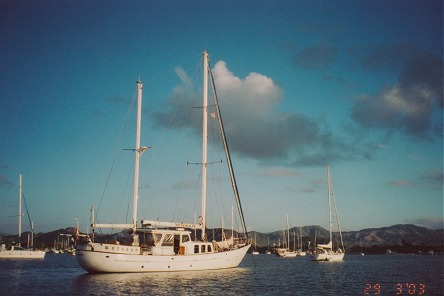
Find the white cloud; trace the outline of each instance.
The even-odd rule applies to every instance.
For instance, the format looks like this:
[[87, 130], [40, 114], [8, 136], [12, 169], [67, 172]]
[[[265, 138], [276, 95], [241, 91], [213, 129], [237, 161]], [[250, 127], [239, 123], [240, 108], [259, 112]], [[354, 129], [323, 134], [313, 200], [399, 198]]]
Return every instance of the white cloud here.
[[[221, 61], [216, 63], [212, 70], [219, 100], [226, 133], [229, 141], [231, 151], [262, 162], [272, 161], [276, 164], [293, 166], [310, 165], [324, 165], [338, 159], [343, 160], [356, 155], [357, 149], [350, 146], [343, 139], [339, 139], [331, 133], [326, 125], [308, 117], [303, 114], [292, 111], [282, 112], [278, 108], [282, 99], [283, 91], [271, 78], [259, 73], [252, 72], [242, 79], [229, 71], [225, 62]], [[155, 114], [157, 124], [164, 127], [182, 128], [191, 127], [196, 133], [200, 133], [200, 126], [196, 120], [191, 123], [175, 122], [171, 119], [174, 115], [179, 118], [187, 118], [188, 114], [176, 114], [187, 112], [187, 108], [176, 108], [177, 104], [192, 100], [199, 103], [200, 95], [197, 91], [191, 90], [184, 85], [175, 87], [175, 91], [168, 102], [169, 111]], [[187, 75], [182, 71], [175, 70], [185, 84], [188, 84]]]
[[[442, 58], [428, 54], [420, 53], [416, 50], [411, 50], [408, 57], [402, 58], [403, 66], [398, 78], [398, 82], [392, 85], [383, 87], [374, 95], [364, 96], [361, 99], [357, 100], [352, 113], [352, 118], [366, 128], [376, 128], [388, 130], [396, 130], [413, 137], [418, 138], [442, 137], [442, 118], [439, 120], [434, 119], [433, 114], [437, 110], [442, 113], [443, 103], [443, 76], [442, 69], [443, 63]], [[384, 51], [389, 56], [393, 55], [392, 48], [378, 51], [378, 60], [385, 60], [388, 58], [383, 56]]]

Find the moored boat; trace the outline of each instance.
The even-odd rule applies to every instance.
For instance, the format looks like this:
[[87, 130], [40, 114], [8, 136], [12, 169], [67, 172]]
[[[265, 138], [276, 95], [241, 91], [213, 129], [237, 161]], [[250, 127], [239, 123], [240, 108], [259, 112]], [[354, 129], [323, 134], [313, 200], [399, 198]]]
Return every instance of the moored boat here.
[[[203, 91], [202, 122], [203, 122], [201, 175], [202, 201], [201, 215], [199, 223], [169, 222], [164, 222], [156, 220], [142, 220], [139, 225], [137, 221], [137, 206], [139, 182], [139, 159], [148, 148], [140, 145], [141, 116], [142, 104], [142, 83], [137, 80], [138, 99], [136, 131], [136, 137], [134, 174], [133, 215], [132, 224], [100, 224], [95, 222], [93, 208], [91, 218], [91, 226], [93, 231], [99, 228], [128, 229], [128, 234], [124, 239], [106, 243], [100, 242], [95, 242], [93, 236], [81, 236], [76, 249], [76, 257], [81, 267], [90, 273], [143, 272], [166, 271], [182, 271], [220, 269], [238, 267], [251, 245], [246, 228], [233, 169], [224, 130], [207, 52], [203, 52]], [[238, 238], [233, 236], [223, 241], [208, 241], [206, 234], [206, 176], [207, 165], [211, 163], [207, 162], [207, 129], [209, 108], [214, 108], [211, 117], [217, 118], [220, 133], [225, 151], [225, 155], [235, 200], [237, 205], [243, 230]], [[212, 82], [211, 86], [213, 91], [214, 105], [208, 105], [208, 79]], [[200, 231], [200, 239], [195, 235], [195, 231]]]
[[21, 236], [22, 232], [21, 225], [22, 212], [21, 208], [23, 196], [22, 187], [22, 176], [20, 173], [19, 178], [19, 196], [18, 225], [18, 238], [19, 242], [18, 246], [11, 245], [8, 249], [5, 244], [0, 244], [0, 259], [44, 259], [46, 253], [44, 251], [32, 249], [33, 241], [33, 233], [34, 235], [33, 226], [31, 222], [31, 248], [25, 248], [20, 245]]
[[[286, 218], [287, 238], [285, 236], [285, 230], [284, 233], [284, 237], [283, 235], [284, 241], [284, 246], [285, 244], [285, 239], [286, 241], [286, 247], [284, 248], [279, 248], [276, 250], [276, 254], [280, 257], [289, 258], [297, 257], [298, 254], [297, 253], [295, 249], [296, 247], [292, 250], [290, 248], [290, 230], [288, 216], [287, 214]], [[296, 246], [296, 242], [295, 240], [295, 244]]]
[[[344, 259], [345, 253], [340, 225], [339, 222], [338, 214], [336, 210], [336, 203], [332, 188], [332, 183], [331, 179], [329, 166], [327, 166], [328, 193], [329, 218], [329, 242], [326, 244], [317, 244], [316, 248], [311, 256], [311, 261], [341, 261]], [[336, 214], [336, 218], [339, 231], [340, 241], [341, 246], [335, 249], [333, 248], [332, 227], [332, 198]]]

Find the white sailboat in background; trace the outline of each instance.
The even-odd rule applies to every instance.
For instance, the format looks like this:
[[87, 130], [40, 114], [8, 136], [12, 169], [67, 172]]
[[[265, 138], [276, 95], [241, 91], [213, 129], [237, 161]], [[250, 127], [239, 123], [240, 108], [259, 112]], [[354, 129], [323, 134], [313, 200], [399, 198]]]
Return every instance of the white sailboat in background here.
[[[330, 170], [328, 165], [327, 168], [328, 190], [329, 221], [329, 243], [325, 244], [319, 244], [316, 246], [314, 254], [311, 255], [311, 259], [314, 261], [343, 261], [345, 253], [344, 248], [342, 236], [336, 205], [335, 199], [332, 187], [332, 183], [330, 175]], [[332, 230], [332, 210], [331, 208], [332, 196], [335, 210], [337, 223], [339, 231], [341, 247], [335, 250], [333, 249]]]
[[[139, 158], [148, 148], [140, 145], [142, 83], [137, 80], [138, 98], [135, 157], [134, 177], [133, 214], [133, 224], [97, 224], [94, 220], [94, 209], [92, 213], [91, 221], [92, 230], [99, 228], [111, 228], [130, 229], [131, 236], [129, 241], [123, 244], [94, 242], [93, 236], [78, 242], [76, 250], [77, 259], [81, 267], [92, 273], [143, 272], [204, 270], [230, 268], [237, 267], [247, 252], [251, 245], [248, 237], [232, 166], [224, 131], [223, 125], [208, 57], [206, 50], [203, 54], [203, 74], [204, 78], [203, 89], [203, 130], [201, 174], [202, 182], [202, 211], [199, 223], [167, 222], [143, 220], [139, 226], [137, 222], [137, 211], [139, 164]], [[217, 118], [226, 158], [231, 181], [243, 231], [240, 238], [230, 238], [232, 244], [226, 245], [207, 241], [206, 232], [206, 190], [207, 150], [207, 135], [208, 107], [215, 108], [214, 117]], [[208, 106], [208, 82], [210, 78], [213, 93], [214, 105]], [[200, 240], [193, 240], [191, 230], [197, 230], [201, 232]]]
[[254, 243], [254, 248], [252, 254], [255, 255], [259, 255], [259, 251], [257, 251], [257, 243], [256, 238], [256, 234], [255, 232]]
[[[46, 253], [43, 251], [30, 249], [30, 248], [23, 248], [20, 243], [21, 239], [22, 230], [21, 226], [22, 212], [21, 208], [23, 195], [22, 190], [22, 176], [20, 173], [19, 178], [19, 199], [18, 222], [18, 246], [11, 246], [8, 250], [5, 244], [0, 244], [0, 259], [44, 259]], [[34, 235], [33, 227], [33, 223], [31, 222], [31, 249], [33, 246], [33, 233]]]
[[268, 235], [267, 240], [267, 249], [266, 254], [268, 254], [266, 255], [271, 254], [270, 248], [269, 237]]
[[362, 249], [362, 240], [360, 240], [360, 244], [361, 250], [360, 255], [363, 256], [365, 255]]
[[297, 255], [300, 256], [306, 256], [307, 253], [304, 251], [303, 251], [302, 234], [302, 229], [303, 228], [299, 227], [299, 234], [298, 247], [299, 247], [297, 251]]
[[[287, 235], [287, 243], [286, 247], [277, 249], [277, 253], [276, 254], [280, 257], [290, 258], [295, 257], [297, 256], [297, 252], [295, 250], [291, 251], [290, 248], [290, 231], [288, 217], [288, 213], [286, 217]], [[284, 243], [285, 241], [285, 235], [284, 237]]]

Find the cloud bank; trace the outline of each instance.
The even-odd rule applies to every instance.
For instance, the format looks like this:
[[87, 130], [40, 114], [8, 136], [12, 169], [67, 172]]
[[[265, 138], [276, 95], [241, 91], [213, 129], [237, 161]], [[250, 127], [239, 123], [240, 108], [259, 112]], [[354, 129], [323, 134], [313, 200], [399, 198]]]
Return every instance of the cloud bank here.
[[[252, 72], [242, 79], [230, 72], [225, 62], [219, 61], [212, 70], [221, 108], [225, 128], [231, 151], [263, 163], [271, 161], [282, 165], [295, 166], [312, 166], [323, 165], [355, 156], [358, 157], [359, 151], [341, 138], [335, 136], [321, 120], [310, 118], [299, 112], [284, 112], [277, 110], [282, 98], [283, 91], [271, 78], [259, 73]], [[183, 84], [175, 87], [172, 95], [167, 102], [169, 111], [156, 113], [154, 115], [156, 125], [166, 128], [190, 128], [200, 134], [199, 118], [193, 120], [184, 112], [190, 108], [175, 108], [176, 105], [185, 103], [196, 106], [200, 101], [201, 95], [189, 88], [190, 80], [183, 69], [177, 67], [176, 72]], [[177, 120], [171, 118], [181, 118]], [[186, 118], [190, 120], [181, 120]]]
[[441, 138], [443, 133], [442, 118], [436, 115], [436, 111], [443, 108], [443, 61], [441, 57], [431, 54], [422, 52], [418, 49], [411, 46], [394, 45], [374, 49], [363, 61], [364, 68], [384, 69], [388, 66], [401, 69], [395, 84], [381, 87], [379, 91], [372, 95], [364, 95], [355, 102], [351, 116], [357, 122], [364, 128], [373, 129], [380, 129], [388, 131], [398, 131], [412, 138], [421, 139]]

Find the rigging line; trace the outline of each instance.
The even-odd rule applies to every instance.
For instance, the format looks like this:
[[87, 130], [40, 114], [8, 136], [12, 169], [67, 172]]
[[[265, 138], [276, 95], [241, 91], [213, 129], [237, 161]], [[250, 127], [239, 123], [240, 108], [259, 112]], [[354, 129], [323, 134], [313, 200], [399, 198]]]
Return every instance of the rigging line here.
[[[193, 213], [198, 213], [198, 211], [197, 211], [200, 198], [200, 191], [201, 187], [199, 182], [201, 179], [202, 175], [202, 171], [200, 170], [199, 169], [199, 174], [196, 175], [196, 178], [194, 184], [194, 204]], [[197, 216], [198, 220], [197, 222], [198, 224], [201, 217], [202, 219], [202, 216]]]
[[223, 142], [225, 147], [227, 161], [229, 172], [230, 170], [230, 175], [233, 181], [232, 184], [233, 189], [236, 200], [238, 206], [238, 210], [240, 213], [241, 222], [246, 236], [248, 239], [248, 232], [246, 226], [241, 203], [239, 196], [237, 185], [235, 178], [234, 171], [233, 171], [231, 159], [228, 147], [228, 143], [226, 139], [223, 124], [222, 118], [218, 102], [217, 95], [215, 87], [214, 78], [210, 67], [208, 67], [209, 71], [211, 85], [213, 96], [215, 102], [217, 115], [219, 121], [220, 127], [220, 131], [223, 138]]
[[[137, 95], [137, 91], [134, 95], [130, 105], [127, 111], [126, 118], [125, 116], [124, 124], [119, 134], [118, 140], [119, 139], [118, 143], [115, 145], [120, 147], [123, 139], [123, 136], [126, 130], [130, 114], [134, 107], [136, 101]], [[96, 212], [97, 216], [104, 198], [106, 191], [107, 188], [116, 162], [120, 149], [116, 149], [111, 167], [101, 196]]]
[[[128, 174], [126, 183], [125, 184], [124, 190], [122, 193], [122, 194], [119, 205], [117, 209], [114, 221], [115, 222], [117, 221], [117, 217], [121, 207], [123, 201], [125, 196], [126, 191], [128, 187], [129, 181], [130, 183], [130, 178], [132, 174], [132, 172], [134, 168], [134, 161], [133, 164]], [[129, 200], [128, 203], [127, 209], [125, 222], [128, 222], [129, 213], [130, 205], [131, 202]]]
[[[190, 98], [196, 97], [196, 93], [193, 89], [193, 83], [188, 83], [184, 82], [183, 85], [183, 95], [179, 96], [175, 96], [179, 99], [175, 105], [176, 107], [173, 111], [172, 116], [169, 116], [170, 120], [168, 122], [166, 129], [171, 129], [172, 125], [178, 128], [183, 128], [189, 126], [189, 122], [193, 123], [194, 121], [190, 120], [195, 116], [190, 116], [188, 112], [193, 101]], [[185, 172], [185, 167], [183, 167], [181, 176], [180, 180], [181, 180], [176, 197], [175, 208], [173, 214], [173, 220], [176, 215], [179, 204], [179, 199], [180, 199]], [[197, 76], [196, 73], [198, 73], [201, 66], [201, 62], [199, 61], [194, 68], [193, 73], [191, 77]], [[190, 138], [186, 132], [184, 135], [180, 137], [180, 143]], [[189, 148], [186, 159], [190, 159], [191, 152], [196, 150]], [[166, 137], [166, 133], [163, 133], [160, 143], [164, 142], [164, 138]], [[192, 125], [189, 129], [193, 130], [194, 126]], [[183, 145], [183, 147], [189, 147], [189, 145]], [[173, 124], [174, 120], [178, 123]], [[194, 81], [192, 78], [190, 81]]]
[[[176, 199], [175, 208], [173, 220], [176, 214], [178, 207], [180, 208], [186, 198], [182, 194], [184, 186], [183, 186], [186, 182], [185, 177], [189, 177], [186, 174], [186, 167], [190, 164], [198, 164], [196, 163], [192, 163], [188, 161], [182, 166], [182, 172], [180, 176], [179, 183], [180, 185], [177, 192]], [[182, 144], [181, 147], [187, 147], [186, 152], [183, 159], [190, 159], [193, 152], [198, 151], [195, 147], [197, 141], [192, 141], [194, 148], [186, 142], [188, 139], [193, 137], [193, 131], [187, 132], [182, 133], [179, 139], [179, 144]], [[198, 187], [199, 182], [195, 179], [192, 184]], [[188, 101], [185, 108], [190, 109], [191, 102]], [[186, 210], [182, 212], [183, 220], [186, 215]], [[185, 120], [185, 116], [183, 116], [183, 123]], [[184, 123], [180, 126], [186, 126], [186, 124]], [[200, 169], [199, 172], [200, 175]]]
[[342, 235], [339, 219], [336, 203], [335, 197], [332, 184], [331, 178], [330, 176], [331, 190], [331, 194], [333, 198], [334, 207], [335, 211], [336, 219], [338, 227], [340, 238], [341, 243], [341, 247], [344, 251], [345, 248], [344, 247]]
[[[213, 178], [211, 178], [213, 186], [212, 186], [214, 198], [216, 205], [215, 209], [219, 210], [217, 213], [220, 219], [224, 219], [226, 215], [226, 210], [224, 200], [225, 202], [224, 195], [224, 181], [223, 183], [224, 176], [222, 166], [217, 166], [218, 170], [216, 174], [216, 168], [209, 170]], [[218, 128], [217, 128], [216, 124], [212, 124], [215, 118], [215, 115], [211, 121], [210, 119], [210, 129], [209, 129], [211, 137], [209, 139], [214, 148], [215, 155], [217, 153], [220, 158], [220, 161], [211, 163], [222, 163], [221, 150], [220, 148], [224, 146], [223, 145]], [[215, 105], [211, 105], [211, 107], [215, 107]]]
[[[321, 231], [322, 227], [325, 227], [326, 223], [328, 225], [323, 219], [321, 222], [321, 212], [324, 213], [325, 200], [324, 202], [325, 195], [321, 194], [321, 200], [318, 204], [317, 211], [317, 216], [316, 221], [320, 222], [320, 225], [316, 225], [315, 232], [314, 243], [314, 247], [317, 245], [318, 241], [321, 242], [325, 243], [325, 239], [324, 234], [323, 232], [321, 237]], [[328, 198], [328, 192], [327, 195], [327, 200]], [[328, 187], [328, 183], [327, 181], [327, 185]]]
[[[176, 216], [176, 212], [178, 208], [179, 203], [179, 199], [182, 188], [183, 182], [180, 182], [178, 188], [176, 195], [176, 200], [172, 217], [171, 221], [175, 221], [174, 220]], [[181, 181], [184, 174], [185, 168], [183, 167], [182, 166]]]
[[[173, 128], [178, 128], [178, 129], [188, 126], [184, 123], [187, 116], [187, 112], [185, 111], [179, 112], [182, 110], [188, 110], [191, 103], [189, 98], [195, 95], [192, 89], [192, 85], [184, 83], [184, 94], [179, 96], [175, 96], [176, 100], [173, 105], [175, 108], [169, 113], [161, 113], [167, 115], [169, 119], [164, 129], [166, 130], [170, 130]], [[156, 145], [156, 147], [168, 147], [168, 145], [164, 143], [167, 138], [167, 133], [163, 131], [159, 140]], [[154, 150], [149, 160], [153, 163], [159, 151], [163, 150], [159, 148]], [[166, 166], [162, 165], [162, 172], [156, 174], [157, 178], [161, 179], [164, 173], [163, 172]], [[144, 213], [147, 214], [152, 203], [152, 199], [151, 198], [148, 204], [145, 209]], [[188, 138], [185, 134], [182, 139], [186, 139]], [[162, 182], [157, 182], [158, 185]], [[179, 141], [182, 142], [183, 140]], [[176, 205], [177, 208], [177, 202]]]
[[[218, 174], [216, 173], [216, 169], [210, 169], [212, 185], [212, 189], [214, 200], [214, 202], [216, 206], [213, 208], [217, 209], [217, 216], [223, 221], [220, 221], [222, 225], [226, 213], [225, 210], [223, 187], [223, 177], [220, 171], [220, 169]], [[222, 159], [221, 161], [217, 162], [218, 163], [222, 163]], [[220, 168], [220, 166], [217, 167]]]
[[33, 233], [33, 228], [30, 216], [27, 205], [24, 193], [22, 193], [22, 197], [25, 205], [25, 210], [26, 208], [27, 215], [29, 222], [31, 230]]
[[[149, 76], [152, 78], [144, 79], [145, 83], [154, 82], [159, 78], [168, 75], [170, 75], [171, 71], [170, 67], [169, 69], [163, 71], [156, 75], [152, 76]], [[191, 56], [191, 57], [180, 62], [179, 62], [178, 66], [182, 67], [186, 64], [188, 64], [191, 60], [195, 60], [195, 57]], [[173, 56], [169, 56], [168, 59], [171, 60], [175, 59], [175, 57]], [[175, 56], [179, 56], [179, 54]]]
[[[170, 130], [173, 124], [173, 122], [176, 118], [179, 111], [181, 107], [185, 107], [184, 109], [191, 104], [190, 100], [188, 100], [188, 98], [194, 96], [195, 94], [192, 89], [192, 84], [183, 83], [184, 87], [178, 89], [181, 91], [182, 95], [178, 96], [173, 96], [173, 98], [177, 98], [180, 99], [173, 102], [175, 107], [172, 113], [166, 126], [166, 130]], [[179, 118], [178, 122], [178, 126], [181, 127], [186, 126], [184, 125], [179, 123], [183, 123], [186, 115], [186, 111], [181, 113], [181, 118]], [[163, 142], [165, 137], [166, 137], [166, 133], [163, 133], [161, 138], [158, 144], [159, 147], [162, 142]], [[195, 68], [194, 73], [198, 71]], [[154, 156], [154, 152], [152, 156], [153, 158]], [[182, 102], [185, 101], [185, 103]], [[195, 76], [194, 74], [192, 75]]]

